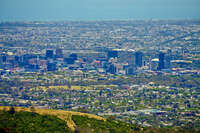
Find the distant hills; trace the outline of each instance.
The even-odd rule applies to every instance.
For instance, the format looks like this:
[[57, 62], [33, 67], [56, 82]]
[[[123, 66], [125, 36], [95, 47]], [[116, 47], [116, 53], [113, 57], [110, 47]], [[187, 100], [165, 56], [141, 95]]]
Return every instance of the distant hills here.
[[73, 133], [141, 133], [161, 133], [159, 132], [166, 133], [173, 133], [182, 132], [187, 133], [192, 132], [194, 133], [199, 131], [194, 129], [184, 128], [185, 129], [177, 128], [170, 128], [164, 127], [160, 128], [156, 127], [144, 127], [134, 124], [130, 124], [120, 121], [115, 120], [114, 117], [105, 118], [91, 114], [82, 113], [69, 111], [58, 110], [38, 109], [33, 107], [29, 108], [17, 107], [6, 107], [0, 106], [0, 132], [7, 133], [44, 133]]

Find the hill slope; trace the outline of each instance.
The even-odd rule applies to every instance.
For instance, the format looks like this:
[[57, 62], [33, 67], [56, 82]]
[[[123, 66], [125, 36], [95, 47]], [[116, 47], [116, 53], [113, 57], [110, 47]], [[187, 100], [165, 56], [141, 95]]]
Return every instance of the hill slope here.
[[182, 128], [178, 127], [160, 127], [162, 128], [156, 127], [144, 127], [134, 124], [129, 124], [121, 121], [117, 121], [110, 118], [106, 119], [95, 115], [83, 113], [69, 111], [57, 110], [37, 109], [33, 108], [27, 108], [17, 107], [13, 108], [9, 107], [0, 107], [0, 132], [13, 132], [22, 133], [20, 132], [27, 133], [44, 133], [48, 132], [63, 133], [74, 133], [72, 132], [79, 133], [151, 133], [161, 133], [159, 132], [166, 133], [197, 133], [200, 131], [197, 129], [191, 128], [192, 126]]
[[9, 132], [10, 133], [45, 133], [49, 132], [64, 133], [70, 133], [71, 131], [64, 120], [62, 120], [55, 116], [51, 115], [41, 115], [36, 113], [26, 112], [24, 111], [12, 113], [10, 112], [0, 111], [0, 132], [3, 133]]
[[[94, 118], [94, 119], [106, 121], [106, 119], [99, 116], [93, 115], [94, 114], [89, 114], [77, 112], [68, 111], [60, 110], [53, 110], [43, 109], [33, 108], [35, 109], [19, 107], [15, 107], [15, 111], [18, 112], [22, 111], [33, 112], [37, 113], [41, 115], [51, 115], [56, 116], [61, 119], [65, 121], [68, 127], [73, 131], [75, 130], [76, 126], [76, 125], [72, 119], [72, 115], [85, 116], [87, 116], [89, 118]], [[0, 105], [0, 110], [3, 110], [8, 111], [10, 108], [11, 107], [1, 106]]]

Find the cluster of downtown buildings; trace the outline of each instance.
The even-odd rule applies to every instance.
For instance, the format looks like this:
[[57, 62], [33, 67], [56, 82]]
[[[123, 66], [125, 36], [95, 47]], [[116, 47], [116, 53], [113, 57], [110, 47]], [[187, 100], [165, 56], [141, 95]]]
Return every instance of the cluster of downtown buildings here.
[[166, 52], [159, 52], [154, 56], [158, 58], [146, 57], [145, 53], [138, 51], [128, 51], [121, 49], [108, 49], [104, 51], [78, 50], [73, 51], [60, 49], [61, 48], [55, 49], [45, 49], [43, 54], [24, 54], [18, 55], [17, 53], [24, 51], [18, 48], [13, 51], [18, 51], [15, 53], [10, 51], [6, 53], [4, 52], [1, 53], [0, 56], [1, 71], [18, 72], [45, 72], [61, 70], [66, 70], [66, 69], [70, 70], [89, 71], [93, 71], [104, 74], [110, 73], [111, 74], [121, 74], [130, 75], [134, 74], [138, 72], [150, 70], [151, 71], [157, 71], [166, 70], [170, 71], [171, 61], [171, 51], [169, 50]]
[[134, 74], [138, 72], [149, 71], [165, 71], [170, 72], [171, 68], [183, 67], [190, 70], [199, 69], [198, 65], [193, 69], [190, 64], [197, 64], [200, 62], [198, 57], [199, 53], [199, 36], [200, 30], [199, 21], [167, 21], [151, 20], [149, 21], [107, 21], [85, 22], [9, 22], [4, 22], [0, 23], [0, 67], [1, 71], [6, 71], [42, 72], [53, 71], [65, 69], [74, 70], [89, 71], [93, 70], [100, 73], [123, 74]]

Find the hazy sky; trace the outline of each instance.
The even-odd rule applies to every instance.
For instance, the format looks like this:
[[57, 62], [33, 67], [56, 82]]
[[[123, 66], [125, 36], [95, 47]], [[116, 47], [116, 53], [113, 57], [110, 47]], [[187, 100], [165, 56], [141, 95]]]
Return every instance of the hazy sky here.
[[47, 21], [58, 20], [56, 21], [63, 20], [104, 20], [135, 19], [200, 19], [200, 0], [0, 0], [0, 21], [20, 21], [24, 20], [31, 21], [36, 20], [43, 21], [41, 20]]

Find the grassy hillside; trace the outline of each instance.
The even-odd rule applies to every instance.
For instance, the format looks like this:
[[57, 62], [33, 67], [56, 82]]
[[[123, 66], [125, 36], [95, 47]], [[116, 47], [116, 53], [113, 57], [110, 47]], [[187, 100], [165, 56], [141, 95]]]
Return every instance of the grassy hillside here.
[[13, 133], [49, 133], [47, 132], [56, 133], [70, 133], [71, 131], [64, 121], [55, 116], [51, 115], [41, 115], [36, 113], [26, 112], [24, 111], [12, 113], [10, 112], [0, 111], [0, 132], [2, 133], [6, 132]]
[[75, 129], [79, 132], [83, 131], [89, 133], [89, 132], [100, 133], [132, 133], [140, 130], [140, 128], [135, 125], [126, 123], [125, 122], [110, 120], [112, 119], [107, 119], [106, 123], [101, 120], [99, 120], [92, 118], [88, 118], [87, 116], [83, 116], [73, 115], [72, 118], [73, 120], [76, 124], [78, 128]]
[[13, 108], [9, 107], [0, 107], [0, 132], [19, 133], [76, 133], [161, 133], [159, 132], [166, 133], [199, 133], [199, 130], [190, 128], [190, 126], [181, 128], [179, 127], [168, 128], [166, 127], [158, 128], [160, 127], [143, 127], [138, 125], [125, 123], [126, 122], [119, 121], [109, 118], [106, 119], [95, 115], [83, 113], [67, 111], [59, 110], [51, 110], [43, 109], [27, 108], [17, 107]]
[[[135, 131], [137, 131], [137, 129], [134, 125], [123, 122], [114, 121], [110, 119], [105, 120], [100, 117], [92, 115], [74, 112], [70, 112], [70, 116], [68, 111], [64, 111], [48, 110], [35, 109], [19, 108], [18, 107], [15, 109], [9, 108], [3, 108], [5, 109], [0, 111], [0, 130], [7, 132], [5, 131], [12, 132], [33, 133], [45, 133], [49, 132], [54, 133], [54, 132], [59, 133], [74, 133], [72, 132], [79, 133], [131, 133]], [[73, 125], [74, 127], [73, 129], [68, 126], [69, 125]], [[40, 112], [40, 114], [39, 114], [35, 112]], [[55, 112], [57, 112], [57, 115], [55, 115]], [[62, 115], [62, 120], [61, 118]]]
[[[22, 111], [33, 112], [37, 113], [41, 115], [51, 115], [56, 116], [61, 119], [65, 121], [67, 126], [73, 131], [75, 130], [76, 126], [76, 125], [72, 119], [72, 115], [85, 116], [87, 116], [89, 118], [94, 118], [94, 119], [106, 121], [106, 119], [99, 116], [93, 115], [94, 114], [89, 114], [77, 112], [68, 111], [58, 110], [53, 110], [43, 109], [33, 108], [35, 109], [27, 108], [19, 107], [15, 107], [15, 111], [17, 112]], [[7, 111], [11, 108], [10, 107], [6, 107], [0, 106], [0, 110], [4, 110]]]

